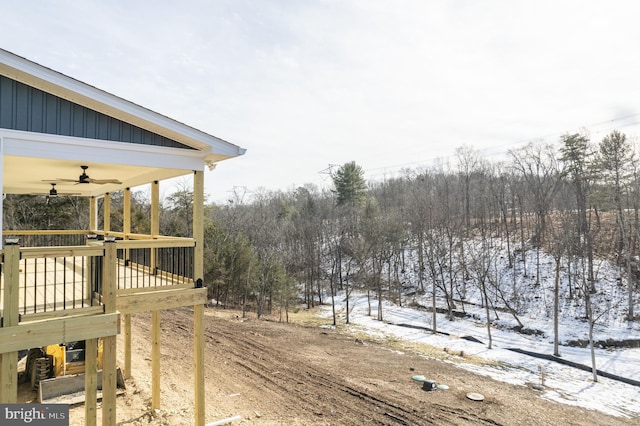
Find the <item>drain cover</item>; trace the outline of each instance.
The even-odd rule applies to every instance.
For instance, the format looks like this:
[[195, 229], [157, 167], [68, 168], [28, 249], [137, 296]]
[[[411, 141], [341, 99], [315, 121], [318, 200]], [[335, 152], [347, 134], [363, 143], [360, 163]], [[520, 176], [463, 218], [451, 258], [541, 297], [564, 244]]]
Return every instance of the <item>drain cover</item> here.
[[467, 398], [474, 401], [482, 401], [484, 400], [484, 396], [483, 395], [479, 393], [472, 392], [467, 394]]

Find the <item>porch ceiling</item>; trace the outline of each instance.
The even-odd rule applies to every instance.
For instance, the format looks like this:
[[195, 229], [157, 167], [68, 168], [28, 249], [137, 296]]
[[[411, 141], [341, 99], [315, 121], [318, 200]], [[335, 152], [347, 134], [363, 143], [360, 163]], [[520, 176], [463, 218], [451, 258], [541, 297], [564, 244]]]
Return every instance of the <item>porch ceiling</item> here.
[[14, 156], [5, 155], [3, 166], [3, 194], [35, 194], [48, 195], [52, 185], [46, 181], [61, 179], [70, 179], [77, 180], [82, 172], [81, 165], [89, 166], [87, 173], [92, 179], [119, 179], [123, 184], [106, 184], [63, 182], [57, 181], [55, 187], [59, 194], [72, 193], [79, 196], [97, 196], [129, 187], [133, 187], [149, 183], [155, 180], [163, 180], [189, 174], [188, 170], [152, 167], [146, 167], [89, 161], [84, 161]]

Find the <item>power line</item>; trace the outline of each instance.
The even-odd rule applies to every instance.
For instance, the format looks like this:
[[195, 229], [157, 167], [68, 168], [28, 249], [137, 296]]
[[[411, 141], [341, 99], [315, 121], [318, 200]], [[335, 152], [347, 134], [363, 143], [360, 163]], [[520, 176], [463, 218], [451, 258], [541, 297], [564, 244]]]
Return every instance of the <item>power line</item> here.
[[[566, 134], [577, 133], [586, 130], [591, 134], [599, 134], [611, 131], [620, 128], [628, 127], [640, 124], [640, 120], [615, 126], [611, 126], [605, 129], [600, 129], [588, 130], [591, 128], [606, 124], [609, 124], [635, 117], [640, 117], [640, 113], [636, 113], [598, 122], [569, 131], [560, 132], [548, 134], [544, 136], [518, 140], [503, 144], [482, 148], [476, 150], [479, 154], [485, 153], [484, 158], [507, 153], [509, 150], [513, 149], [519, 145], [525, 145], [534, 141], [546, 141], [552, 138], [558, 139], [553, 143], [557, 143], [560, 137]], [[437, 160], [445, 161], [455, 158], [455, 154], [446, 155], [433, 157], [422, 160], [392, 165], [366, 169], [365, 172], [370, 177], [380, 176], [397, 173], [403, 168], [408, 168], [411, 166], [427, 166]], [[383, 172], [370, 174], [369, 172], [381, 170]], [[495, 151], [489, 154], [490, 151]]]

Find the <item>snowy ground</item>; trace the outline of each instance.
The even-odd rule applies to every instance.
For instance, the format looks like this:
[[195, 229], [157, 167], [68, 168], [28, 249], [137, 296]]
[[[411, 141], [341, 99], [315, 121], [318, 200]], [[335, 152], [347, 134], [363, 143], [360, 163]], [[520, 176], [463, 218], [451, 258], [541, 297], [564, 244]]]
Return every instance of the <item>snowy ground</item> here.
[[[601, 377], [594, 384], [592, 373], [558, 363], [512, 352], [508, 348], [517, 348], [544, 354], [553, 354], [552, 318], [543, 312], [533, 315], [529, 308], [528, 316], [521, 318], [525, 326], [543, 331], [545, 336], [530, 336], [492, 327], [493, 349], [487, 349], [488, 340], [484, 309], [466, 305], [466, 311], [471, 317], [449, 321], [442, 314], [437, 314], [437, 331], [450, 334], [436, 334], [415, 327], [432, 327], [432, 314], [423, 310], [398, 306], [385, 302], [383, 306], [383, 322], [376, 320], [377, 302], [372, 300], [372, 318], [367, 315], [368, 307], [366, 295], [353, 293], [350, 300], [350, 322], [359, 329], [372, 334], [423, 343], [453, 352], [464, 351], [465, 356], [472, 355], [497, 362], [495, 366], [460, 363], [461, 367], [498, 380], [520, 385], [541, 384], [540, 371], [544, 371], [544, 390], [540, 391], [540, 397], [563, 403], [601, 411], [607, 414], [640, 420], [640, 387]], [[640, 381], [640, 349], [620, 349], [612, 350], [596, 349], [597, 368], [606, 372]], [[640, 324], [614, 321], [610, 325], [596, 325], [595, 340], [640, 338]], [[582, 320], [564, 316], [560, 328], [561, 342], [586, 337], [587, 324]], [[563, 359], [591, 366], [591, 349], [562, 346], [560, 352]], [[344, 292], [336, 297], [336, 310], [341, 313], [337, 323], [344, 323]], [[423, 306], [429, 305], [429, 297], [406, 299], [405, 306], [414, 301]], [[323, 307], [323, 316], [331, 317], [331, 305]], [[467, 336], [477, 339], [481, 344], [461, 338]]]

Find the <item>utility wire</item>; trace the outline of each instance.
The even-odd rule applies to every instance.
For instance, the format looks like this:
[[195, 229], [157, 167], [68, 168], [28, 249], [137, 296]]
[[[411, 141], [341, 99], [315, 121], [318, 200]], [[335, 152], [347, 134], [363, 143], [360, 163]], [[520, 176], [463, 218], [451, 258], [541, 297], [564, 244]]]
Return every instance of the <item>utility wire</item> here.
[[[554, 133], [539, 137], [518, 140], [504, 144], [483, 148], [476, 150], [484, 158], [507, 154], [511, 150], [519, 146], [523, 146], [531, 142], [539, 141], [544, 142], [552, 138], [556, 139], [551, 143], [558, 143], [560, 137], [566, 134], [576, 133], [580, 133], [586, 130], [590, 135], [597, 134], [607, 133], [613, 130], [632, 126], [640, 124], [640, 120], [615, 126], [610, 126], [605, 129], [590, 129], [602, 125], [609, 125], [613, 123], [635, 117], [640, 117], [640, 113], [636, 113], [615, 118], [595, 123], [569, 131]], [[417, 161], [373, 168], [364, 170], [369, 178], [378, 176], [393, 175], [399, 172], [401, 169], [419, 166], [427, 166], [438, 160], [443, 162], [456, 158], [454, 153], [449, 155], [439, 156]], [[383, 171], [378, 173], [369, 173], [381, 170]], [[482, 155], [484, 151], [485, 155]]]

